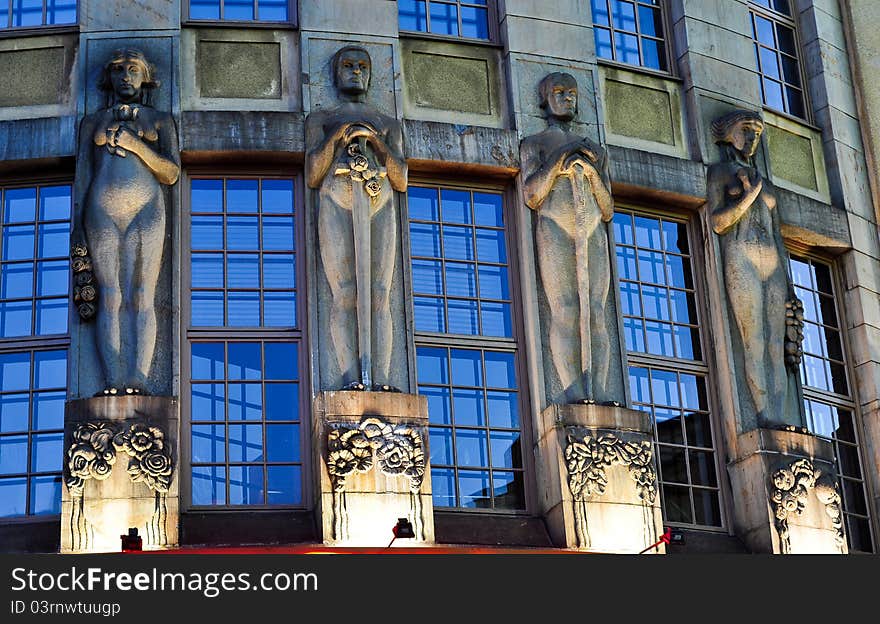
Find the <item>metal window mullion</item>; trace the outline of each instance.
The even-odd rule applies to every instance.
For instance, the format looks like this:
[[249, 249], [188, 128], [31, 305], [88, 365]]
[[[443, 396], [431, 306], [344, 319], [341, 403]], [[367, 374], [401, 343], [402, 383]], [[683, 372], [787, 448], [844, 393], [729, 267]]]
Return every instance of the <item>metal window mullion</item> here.
[[618, 60], [615, 42], [615, 29], [612, 8], [611, 4], [613, 0], [606, 0], [606, 6], [608, 13], [608, 22], [612, 61], [613, 60]]
[[[431, 25], [430, 20], [431, 8], [430, 6], [431, 0], [425, 0], [425, 4], [426, 14], [425, 18], [426, 20], [426, 32], [429, 33], [431, 32]], [[439, 212], [439, 188], [438, 190], [438, 214]]]
[[[225, 0], [220, 0], [220, 20], [224, 20], [225, 18]], [[225, 201], [225, 177], [224, 179], [224, 203]]]

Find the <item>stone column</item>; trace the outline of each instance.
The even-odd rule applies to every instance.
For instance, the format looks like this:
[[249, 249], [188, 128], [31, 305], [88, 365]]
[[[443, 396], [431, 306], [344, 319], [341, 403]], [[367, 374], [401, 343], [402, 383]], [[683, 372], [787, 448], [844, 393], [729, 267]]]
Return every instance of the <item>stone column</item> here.
[[[663, 528], [654, 464], [650, 415], [625, 408], [594, 405], [551, 405], [542, 412], [536, 455], [543, 481], [538, 487], [541, 497], [540, 503], [552, 540], [559, 546], [599, 552], [638, 553], [660, 540]], [[651, 552], [664, 553], [663, 544]]]
[[387, 547], [393, 536], [392, 529], [400, 518], [406, 518], [413, 527], [415, 539], [396, 541], [397, 546], [433, 544], [434, 540], [433, 514], [427, 434], [427, 398], [418, 395], [384, 392], [337, 391], [320, 393], [314, 403], [313, 448], [320, 488], [319, 511], [325, 545]]

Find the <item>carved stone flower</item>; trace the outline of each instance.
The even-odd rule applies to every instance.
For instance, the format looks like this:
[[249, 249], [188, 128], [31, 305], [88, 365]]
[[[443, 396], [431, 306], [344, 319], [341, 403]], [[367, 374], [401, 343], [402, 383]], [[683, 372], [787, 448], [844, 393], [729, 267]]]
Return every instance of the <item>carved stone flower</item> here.
[[173, 465], [170, 456], [158, 450], [152, 450], [143, 454], [140, 458], [136, 457], [129, 461], [128, 472], [133, 482], [143, 481], [150, 489], [160, 492], [167, 492], [169, 488], [173, 469]]
[[373, 448], [379, 448], [384, 443], [384, 439], [392, 435], [393, 429], [391, 425], [378, 418], [371, 417], [363, 420], [359, 425], [359, 429]]
[[89, 271], [86, 270], [76, 273], [75, 277], [75, 281], [76, 285], [83, 286], [90, 284], [93, 280], [93, 274]]
[[776, 472], [773, 477], [775, 487], [780, 490], [790, 490], [794, 485], [794, 475], [791, 470], [784, 468]]
[[96, 458], [89, 466], [89, 473], [91, 477], [97, 480], [104, 480], [108, 478], [112, 471], [112, 464], [116, 462], [107, 461], [101, 458]]
[[79, 304], [77, 308], [78, 313], [81, 318], [85, 320], [88, 320], [94, 317], [96, 313], [96, 308], [92, 303], [84, 302]]
[[161, 451], [164, 447], [164, 435], [162, 431], [155, 427], [151, 427], [141, 424], [132, 424], [128, 431], [121, 435], [117, 435], [113, 443], [119, 448], [131, 456], [136, 456], [149, 451]]
[[403, 436], [392, 436], [378, 451], [378, 464], [381, 471], [390, 475], [395, 475], [402, 474], [413, 467], [413, 446], [410, 440]]
[[370, 164], [368, 160], [365, 156], [359, 154], [350, 160], [350, 168], [355, 171], [359, 172], [363, 172], [370, 168]]
[[83, 244], [79, 243], [76, 243], [71, 246], [71, 255], [75, 257], [84, 257], [88, 255], [87, 247]]
[[95, 300], [97, 296], [96, 289], [90, 285], [86, 285], [79, 289], [79, 296], [83, 301], [90, 302]]
[[71, 268], [75, 273], [79, 273], [85, 271], [91, 271], [92, 267], [91, 262], [87, 258], [81, 257], [74, 257], [71, 263]]
[[93, 462], [97, 455], [94, 449], [90, 444], [85, 443], [73, 444], [68, 451], [68, 472], [74, 477], [89, 478], [89, 466]]
[[341, 448], [335, 451], [331, 451], [328, 455], [327, 464], [328, 472], [332, 478], [343, 478], [353, 473], [356, 468], [356, 458], [353, 452], [348, 449]]
[[364, 187], [367, 193], [371, 197], [375, 197], [379, 195], [382, 187], [380, 182], [376, 179], [372, 179], [365, 183]]

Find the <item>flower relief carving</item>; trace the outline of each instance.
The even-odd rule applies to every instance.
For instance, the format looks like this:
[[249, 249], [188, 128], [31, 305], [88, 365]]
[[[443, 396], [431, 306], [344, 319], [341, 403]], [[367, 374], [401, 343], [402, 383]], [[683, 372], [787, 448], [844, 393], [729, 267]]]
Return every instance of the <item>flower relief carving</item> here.
[[799, 516], [803, 513], [809, 498], [809, 493], [812, 489], [816, 497], [824, 506], [826, 513], [831, 519], [835, 534], [835, 543], [843, 553], [845, 545], [845, 538], [842, 514], [841, 498], [836, 480], [830, 475], [824, 474], [814, 466], [811, 460], [802, 458], [778, 469], [772, 476], [773, 488], [769, 499], [774, 505], [775, 525], [780, 538], [782, 554], [791, 553], [790, 533], [787, 521], [791, 515]]
[[587, 435], [580, 438], [570, 432], [567, 436], [565, 456], [569, 478], [569, 486], [575, 501], [583, 501], [595, 495], [600, 496], [604, 493], [608, 483], [605, 469], [618, 463], [628, 468], [630, 475], [636, 485], [639, 498], [648, 504], [652, 504], [656, 497], [656, 473], [652, 464], [653, 450], [651, 441], [631, 442], [625, 441], [612, 434], [604, 434], [598, 437]]

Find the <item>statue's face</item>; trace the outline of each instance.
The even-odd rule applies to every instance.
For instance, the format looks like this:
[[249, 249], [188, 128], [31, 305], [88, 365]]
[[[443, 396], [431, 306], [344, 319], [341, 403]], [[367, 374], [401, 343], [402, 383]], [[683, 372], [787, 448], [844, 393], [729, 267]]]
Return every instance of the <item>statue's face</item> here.
[[115, 62], [110, 67], [110, 79], [114, 90], [120, 100], [127, 102], [136, 99], [140, 94], [143, 83], [145, 79], [145, 73], [143, 65], [138, 61], [131, 59], [127, 59]]
[[575, 116], [577, 109], [578, 90], [577, 85], [565, 80], [560, 80], [551, 84], [547, 97], [547, 110], [550, 116], [566, 121], [572, 120]]
[[729, 141], [734, 148], [748, 158], [751, 158], [756, 152], [760, 144], [760, 138], [763, 131], [763, 124], [756, 120], [743, 120], [736, 123], [731, 130], [729, 136]]
[[345, 93], [357, 95], [366, 92], [370, 80], [371, 64], [370, 58], [364, 51], [350, 50], [345, 52], [338, 58], [336, 70], [337, 84], [339, 90]]

